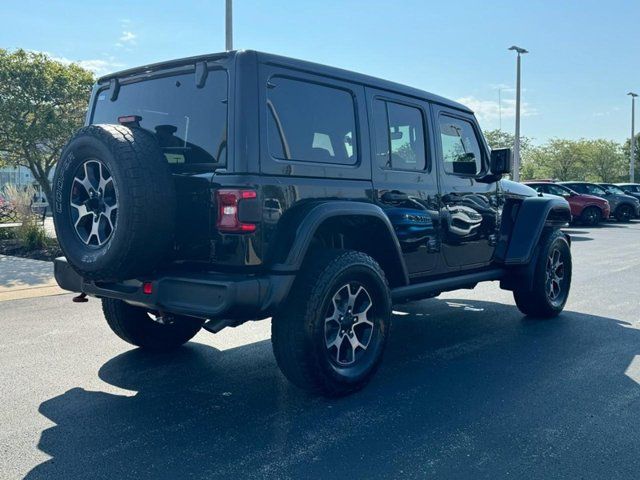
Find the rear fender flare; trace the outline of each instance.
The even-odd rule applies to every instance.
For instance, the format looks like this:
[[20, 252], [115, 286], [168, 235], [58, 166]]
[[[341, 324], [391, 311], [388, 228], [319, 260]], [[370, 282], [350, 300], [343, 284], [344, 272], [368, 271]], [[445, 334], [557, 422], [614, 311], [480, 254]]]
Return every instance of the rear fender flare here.
[[404, 261], [400, 245], [390, 221], [382, 209], [378, 206], [370, 203], [343, 201], [332, 201], [313, 206], [302, 218], [296, 230], [286, 258], [279, 262], [272, 265], [271, 270], [275, 272], [293, 272], [300, 269], [313, 240], [315, 234], [325, 221], [341, 217], [362, 217], [381, 222], [388, 235], [386, 240], [388, 252], [395, 264], [400, 267], [399, 283], [405, 285], [409, 283], [407, 270]]

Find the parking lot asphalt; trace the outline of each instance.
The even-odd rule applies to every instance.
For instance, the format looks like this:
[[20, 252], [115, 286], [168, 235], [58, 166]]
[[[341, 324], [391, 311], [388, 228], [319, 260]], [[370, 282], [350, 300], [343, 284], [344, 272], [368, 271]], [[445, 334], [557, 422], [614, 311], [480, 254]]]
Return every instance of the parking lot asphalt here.
[[340, 400], [315, 399], [287, 383], [276, 367], [269, 340], [269, 321], [254, 322], [213, 335], [204, 331], [179, 351], [164, 355], [145, 353], [122, 342], [107, 328], [97, 300], [75, 305], [68, 295], [0, 302], [0, 478], [60, 479], [91, 478], [524, 478], [639, 478], [640, 472], [640, 221], [627, 225], [613, 223], [599, 228], [573, 228], [574, 281], [567, 309], [559, 318], [545, 322], [522, 317], [509, 294], [492, 283], [397, 307], [383, 367], [364, 391]]

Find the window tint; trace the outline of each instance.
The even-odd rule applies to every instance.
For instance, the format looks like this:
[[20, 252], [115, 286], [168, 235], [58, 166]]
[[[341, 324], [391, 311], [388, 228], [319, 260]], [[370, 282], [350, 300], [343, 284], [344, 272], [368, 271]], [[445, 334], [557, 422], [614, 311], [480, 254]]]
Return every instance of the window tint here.
[[357, 157], [354, 101], [351, 94], [344, 90], [281, 77], [272, 77], [269, 82], [267, 90], [268, 130], [269, 152], [276, 158], [313, 162], [351, 165], [356, 163]]
[[374, 105], [374, 113], [376, 156], [380, 167], [401, 170], [425, 170], [426, 164], [424, 125], [422, 113], [419, 108], [404, 105], [389, 101], [375, 100]]
[[622, 195], [626, 194], [624, 193], [626, 192], [619, 187], [615, 185], [607, 185], [603, 187], [605, 188], [611, 192], [617, 194]]
[[547, 187], [548, 193], [555, 195], [562, 196], [566, 196], [569, 192], [565, 189], [559, 186], [555, 185], [548, 185]]
[[102, 123], [117, 124], [119, 116], [136, 115], [141, 116], [140, 126], [154, 134], [162, 147], [167, 161], [177, 167], [195, 164], [215, 164], [222, 167], [226, 162], [227, 128], [227, 75], [225, 71], [218, 70], [210, 72], [203, 88], [197, 88], [194, 73], [151, 79], [129, 84], [122, 85], [115, 101], [110, 101], [110, 90], [99, 92], [95, 104], [92, 123], [97, 124]]
[[579, 193], [586, 194], [584, 193], [588, 193], [585, 185], [583, 184], [569, 184], [568, 187], [573, 190]]
[[607, 192], [601, 187], [594, 185], [588, 184], [584, 184], [585, 190], [586, 188], [587, 193], [600, 196], [606, 195]]
[[444, 167], [444, 171], [449, 174], [466, 175], [478, 175], [482, 170], [482, 153], [475, 132], [471, 123], [467, 121], [446, 116], [440, 116], [439, 121]]

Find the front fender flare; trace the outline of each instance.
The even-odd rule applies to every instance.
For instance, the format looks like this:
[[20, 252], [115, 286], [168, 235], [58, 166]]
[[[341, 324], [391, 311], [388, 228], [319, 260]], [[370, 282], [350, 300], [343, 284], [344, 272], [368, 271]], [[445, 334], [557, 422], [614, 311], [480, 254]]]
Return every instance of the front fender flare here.
[[537, 245], [545, 227], [551, 227], [558, 228], [567, 225], [571, 220], [571, 214], [568, 202], [562, 198], [540, 197], [527, 197], [520, 204], [515, 222], [512, 229], [509, 243], [504, 260], [504, 265], [525, 265], [531, 262]]

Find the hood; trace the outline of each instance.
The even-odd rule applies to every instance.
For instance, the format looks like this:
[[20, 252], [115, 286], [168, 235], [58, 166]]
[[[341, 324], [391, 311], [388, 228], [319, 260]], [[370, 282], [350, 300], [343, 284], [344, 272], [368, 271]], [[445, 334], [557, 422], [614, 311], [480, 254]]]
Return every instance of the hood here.
[[636, 197], [632, 195], [626, 194], [624, 195], [620, 194], [616, 194], [616, 198], [617, 197], [619, 201], [630, 201], [633, 203], [635, 203], [639, 201], [640, 200]]
[[595, 201], [593, 202], [599, 203], [606, 202], [606, 199], [603, 198], [598, 196], [586, 194], [578, 194], [578, 196], [586, 200]]
[[517, 198], [531, 197], [538, 196], [538, 193], [532, 188], [524, 184], [505, 179], [501, 179], [499, 183], [501, 188], [506, 196], [519, 197]]

